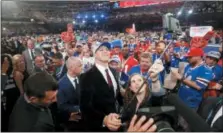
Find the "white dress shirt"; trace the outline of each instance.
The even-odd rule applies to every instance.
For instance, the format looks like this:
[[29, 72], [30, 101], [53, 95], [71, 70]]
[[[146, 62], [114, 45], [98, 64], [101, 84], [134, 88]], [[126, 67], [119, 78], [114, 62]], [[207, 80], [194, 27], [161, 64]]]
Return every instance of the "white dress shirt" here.
[[76, 86], [74, 81], [76, 80], [74, 79], [77, 79], [77, 83], [79, 83], [79, 81], [77, 77], [71, 77], [68, 73], [67, 76], [74, 88], [75, 90], [76, 88]]
[[98, 64], [95, 64], [98, 69], [101, 73], [108, 84], [106, 73], [105, 70], [108, 69], [109, 76], [111, 77], [112, 82], [114, 90], [115, 95], [116, 97], [116, 91], [118, 87], [118, 85], [116, 81], [114, 76], [108, 66], [107, 68], [106, 68]]
[[212, 127], [216, 120], [223, 115], [222, 111], [223, 113], [223, 105], [218, 111], [216, 115], [215, 114], [214, 118], [211, 123], [211, 127]]

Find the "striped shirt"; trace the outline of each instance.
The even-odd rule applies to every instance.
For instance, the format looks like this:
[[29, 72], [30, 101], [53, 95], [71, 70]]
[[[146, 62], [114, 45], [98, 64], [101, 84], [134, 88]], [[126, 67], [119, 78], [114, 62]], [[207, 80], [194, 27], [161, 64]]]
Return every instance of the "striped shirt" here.
[[213, 74], [210, 68], [206, 67], [203, 63], [195, 67], [191, 67], [190, 63], [189, 65], [185, 67], [184, 75], [183, 75], [185, 79], [190, 80], [196, 83], [201, 89], [202, 90], [198, 90], [187, 85], [182, 83], [179, 89], [178, 95], [184, 102], [186, 104], [190, 107], [192, 108], [196, 108], [199, 106], [203, 96], [203, 93], [207, 87], [209, 82], [213, 79]]

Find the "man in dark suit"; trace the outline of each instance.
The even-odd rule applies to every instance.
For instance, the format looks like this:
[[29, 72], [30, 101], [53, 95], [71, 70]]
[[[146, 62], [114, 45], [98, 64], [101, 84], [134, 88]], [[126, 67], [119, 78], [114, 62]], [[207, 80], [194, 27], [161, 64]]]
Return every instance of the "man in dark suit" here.
[[66, 64], [68, 69], [67, 74], [66, 74], [60, 79], [59, 84], [59, 88], [57, 96], [57, 101], [60, 117], [65, 126], [65, 130], [68, 131], [83, 131], [83, 126], [80, 124], [82, 124], [80, 120], [81, 118], [79, 104], [80, 90], [79, 79], [78, 77], [82, 71], [82, 63], [80, 59], [76, 57], [69, 57]]
[[209, 97], [205, 99], [204, 99], [201, 104], [198, 110], [198, 114], [204, 119], [205, 119], [207, 123], [211, 126], [213, 132], [223, 132], [223, 113], [222, 115], [223, 109], [223, 102], [222, 97]]
[[24, 51], [23, 51], [22, 55], [24, 56], [26, 65], [26, 72], [27, 70], [28, 74], [31, 74], [33, 70], [34, 66], [34, 57], [37, 55], [42, 54], [42, 51], [39, 49], [34, 48], [34, 41], [30, 39], [27, 41], [27, 49]]
[[50, 104], [56, 101], [56, 98], [58, 85], [57, 83], [52, 76], [43, 72], [41, 72], [33, 75], [28, 78], [25, 82], [24, 86], [25, 92], [18, 100], [13, 110], [9, 120], [9, 132], [53, 132], [55, 128], [53, 122], [52, 116], [48, 107]]
[[65, 62], [63, 58], [63, 55], [61, 53], [57, 53], [52, 57], [52, 61], [54, 68], [55, 66], [55, 70], [53, 76], [58, 80], [62, 78], [67, 72], [67, 68], [65, 64]]
[[48, 73], [46, 69], [46, 65], [44, 56], [41, 54], [40, 54], [34, 57], [34, 67], [31, 73], [32, 74], [40, 72], [44, 72]]
[[86, 130], [91, 131], [118, 131], [121, 125], [121, 120], [118, 118], [121, 117], [117, 114], [119, 111], [119, 104], [121, 103], [121, 99], [120, 90], [117, 79], [115, 77], [113, 69], [110, 69], [108, 66], [110, 55], [109, 48], [110, 50], [110, 43], [106, 42], [101, 44], [97, 43], [98, 44], [93, 45], [93, 51], [95, 55], [95, 66], [94, 66], [81, 77], [81, 93], [80, 104], [82, 116], [83, 119], [85, 124]]

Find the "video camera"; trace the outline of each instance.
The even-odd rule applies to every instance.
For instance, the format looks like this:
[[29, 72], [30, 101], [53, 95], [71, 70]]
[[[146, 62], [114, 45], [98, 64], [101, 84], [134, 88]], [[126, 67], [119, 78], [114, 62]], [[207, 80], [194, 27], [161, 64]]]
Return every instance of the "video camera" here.
[[171, 106], [160, 106], [158, 107], [151, 107], [139, 108], [136, 113], [134, 111], [130, 111], [128, 108], [124, 113], [121, 118], [122, 123], [125, 123], [122, 125], [127, 126], [128, 124], [126, 123], [129, 123], [134, 115], [135, 113], [138, 117], [139, 115], [137, 122], [141, 116], [146, 116], [147, 120], [146, 121], [150, 118], [152, 118], [154, 119], [154, 123], [157, 127], [156, 133], [157, 132], [176, 132], [173, 130], [177, 128], [177, 117], [175, 107]]

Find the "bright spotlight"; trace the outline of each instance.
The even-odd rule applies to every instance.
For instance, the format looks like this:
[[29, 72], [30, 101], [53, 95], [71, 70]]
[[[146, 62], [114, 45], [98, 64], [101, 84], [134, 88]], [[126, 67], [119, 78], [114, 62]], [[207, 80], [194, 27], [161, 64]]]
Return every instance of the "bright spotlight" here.
[[98, 20], [95, 20], [95, 23], [98, 23]]
[[87, 14], [85, 17], [86, 18], [88, 18]]
[[83, 20], [82, 23], [85, 23], [87, 21]]
[[188, 11], [188, 14], [194, 13], [193, 12], [192, 8], [191, 10]]
[[177, 15], [181, 15], [182, 13], [180, 10], [177, 14]]
[[104, 16], [102, 13], [101, 17], [103, 18]]
[[77, 18], [80, 19], [81, 18], [78, 14]]
[[91, 17], [95, 18], [97, 16], [94, 15]]
[[73, 22], [74, 25], [76, 23], [74, 19]]
[[32, 22], [35, 20], [32, 18], [29, 20]]
[[7, 28], [3, 27], [3, 31], [7, 30], [5, 29]]

